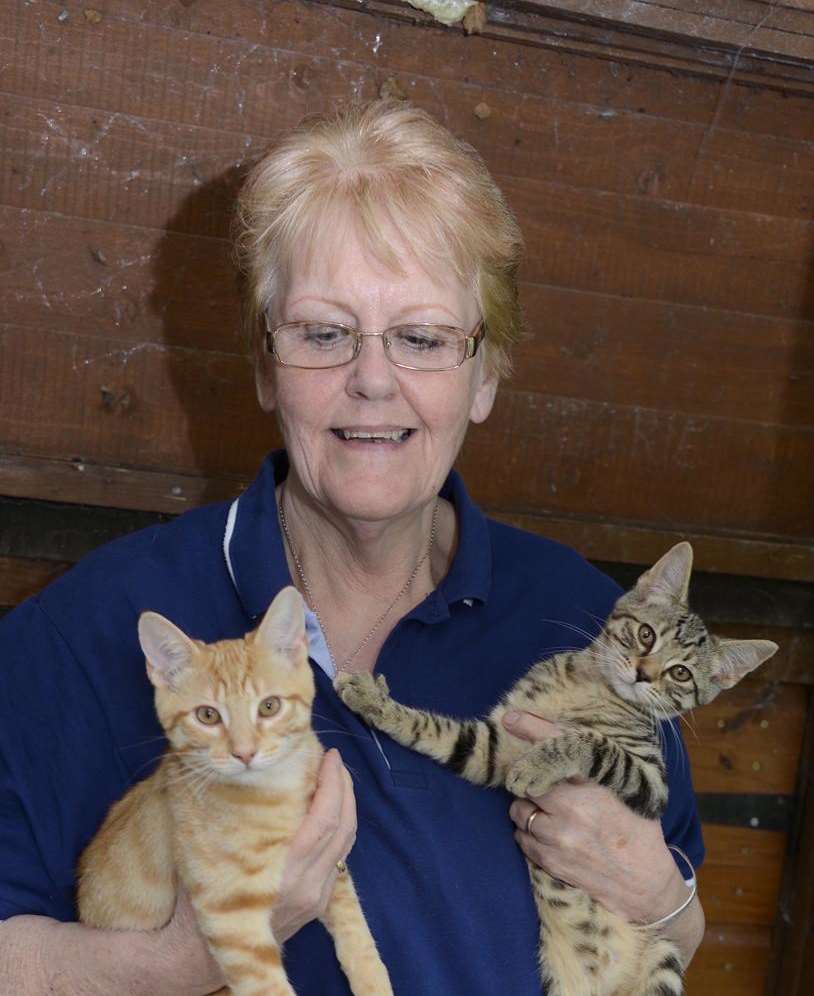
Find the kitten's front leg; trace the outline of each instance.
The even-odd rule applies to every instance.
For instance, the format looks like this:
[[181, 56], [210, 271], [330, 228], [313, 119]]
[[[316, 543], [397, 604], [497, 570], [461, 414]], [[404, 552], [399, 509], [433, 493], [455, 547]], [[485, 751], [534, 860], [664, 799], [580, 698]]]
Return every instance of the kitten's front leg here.
[[585, 766], [584, 754], [586, 747], [584, 735], [575, 731], [568, 731], [554, 738], [534, 745], [510, 766], [506, 779], [506, 788], [514, 795], [520, 797], [538, 797], [543, 795], [560, 782], [582, 774]]
[[461, 720], [406, 706], [391, 699], [385, 678], [367, 674], [339, 675], [335, 683], [336, 690], [347, 706], [359, 714], [372, 726], [386, 733], [397, 742], [437, 761], [472, 783], [480, 785], [503, 785], [505, 766], [501, 744], [507, 738], [495, 720]]
[[651, 819], [659, 818], [667, 805], [667, 789], [663, 764], [660, 756], [645, 745], [642, 755], [623, 749], [605, 736], [586, 730], [570, 730], [550, 740], [537, 744], [511, 766], [505, 785], [516, 796], [539, 797], [559, 782], [571, 777], [580, 777], [594, 781], [612, 791], [619, 799], [640, 816]]
[[356, 891], [349, 873], [345, 872], [338, 877], [326, 911], [321, 920], [333, 938], [337, 957], [347, 978], [354, 996], [394, 996], [387, 971], [381, 959], [360, 905]]
[[386, 679], [381, 675], [375, 677], [367, 672], [356, 674], [339, 674], [336, 679], [335, 687], [343, 702], [372, 726], [382, 729], [392, 713], [395, 702], [390, 696]]
[[196, 907], [197, 919], [211, 951], [219, 965], [228, 984], [226, 992], [234, 996], [296, 996], [295, 991], [288, 981], [282, 962], [282, 951], [272, 933], [270, 923], [270, 907], [265, 903], [252, 906], [253, 898], [244, 894], [235, 897], [231, 906], [226, 904], [216, 911], [202, 903]]

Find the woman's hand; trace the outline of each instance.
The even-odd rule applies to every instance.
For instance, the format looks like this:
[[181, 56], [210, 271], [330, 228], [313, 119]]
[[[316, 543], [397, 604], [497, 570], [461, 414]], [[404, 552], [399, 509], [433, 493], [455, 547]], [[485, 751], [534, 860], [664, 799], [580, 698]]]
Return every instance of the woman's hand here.
[[272, 927], [276, 938], [282, 944], [303, 926], [325, 912], [338, 874], [337, 862], [344, 861], [354, 844], [357, 830], [355, 797], [351, 778], [337, 750], [333, 749], [325, 754], [321, 765], [317, 787], [309, 810], [290, 847], [281, 883], [279, 900], [272, 913]]
[[[634, 813], [607, 789], [595, 783], [576, 779], [560, 783], [544, 795], [531, 800], [515, 799], [509, 813], [517, 828], [515, 836], [526, 858], [557, 878], [581, 889], [613, 912], [632, 922], [650, 923], [676, 909], [687, 896], [687, 888], [665, 843], [659, 821], [645, 819]], [[559, 731], [554, 723], [528, 713], [519, 713], [515, 725], [504, 719], [504, 725], [514, 735], [533, 743], [557, 736]], [[526, 830], [530, 815], [538, 809], [530, 835]]]

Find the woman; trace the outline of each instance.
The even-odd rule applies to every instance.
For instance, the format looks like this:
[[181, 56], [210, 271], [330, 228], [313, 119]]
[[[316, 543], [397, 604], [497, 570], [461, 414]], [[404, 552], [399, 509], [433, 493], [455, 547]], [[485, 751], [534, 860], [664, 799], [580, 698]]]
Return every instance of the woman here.
[[[532, 662], [572, 639], [571, 628], [606, 615], [618, 592], [613, 583], [565, 548], [484, 519], [451, 469], [469, 423], [486, 419], [520, 324], [514, 275], [520, 248], [519, 231], [480, 159], [428, 116], [404, 104], [380, 102], [336, 119], [305, 124], [255, 168], [241, 196], [239, 246], [246, 279], [245, 321], [253, 342], [259, 404], [279, 419], [286, 451], [270, 455], [253, 485], [231, 505], [208, 507], [109, 545], [6, 618], [0, 631], [4, 670], [0, 696], [0, 966], [14, 993], [209, 993], [221, 984], [182, 898], [171, 924], [152, 935], [108, 935], [71, 923], [74, 863], [113, 800], [155, 763], [157, 726], [136, 638], [136, 617], [145, 609], [160, 611], [193, 636], [209, 641], [249, 631], [279, 588], [294, 581], [309, 603], [310, 652], [317, 681], [315, 724], [330, 751], [317, 794], [291, 853], [274, 928], [287, 943], [287, 970], [298, 993], [328, 996], [348, 993], [326, 934], [316, 921], [342, 862], [347, 857], [376, 939], [399, 994], [540, 994], [535, 958], [537, 925], [521, 851], [559, 877], [580, 886], [622, 915], [639, 922], [657, 921], [682, 906], [688, 891], [664, 839], [701, 861], [702, 847], [685, 758], [669, 756], [671, 803], [661, 827], [639, 820], [598, 785], [561, 785], [542, 799], [512, 801], [503, 793], [480, 790], [368, 729], [338, 701], [331, 684], [337, 670], [381, 671], [399, 701], [466, 716], [485, 712]], [[703, 917], [697, 900], [663, 925], [689, 960], [702, 935]], [[532, 741], [552, 734], [551, 723], [526, 715], [516, 717], [515, 731]]]

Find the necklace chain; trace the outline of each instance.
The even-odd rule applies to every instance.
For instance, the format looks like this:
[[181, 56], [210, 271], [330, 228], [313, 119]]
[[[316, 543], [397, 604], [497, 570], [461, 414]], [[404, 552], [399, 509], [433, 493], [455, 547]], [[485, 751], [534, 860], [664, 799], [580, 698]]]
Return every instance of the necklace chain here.
[[358, 655], [370, 640], [395, 606], [409, 590], [432, 551], [437, 534], [438, 498], [434, 505], [430, 535], [427, 548], [417, 562], [408, 579], [356, 648], [339, 666], [331, 649], [326, 628], [320, 615], [316, 601], [290, 534], [284, 508], [285, 485], [282, 485], [279, 506], [279, 515], [288, 548], [297, 570], [298, 576], [310, 605], [320, 625], [332, 661], [337, 672], [346, 668]]

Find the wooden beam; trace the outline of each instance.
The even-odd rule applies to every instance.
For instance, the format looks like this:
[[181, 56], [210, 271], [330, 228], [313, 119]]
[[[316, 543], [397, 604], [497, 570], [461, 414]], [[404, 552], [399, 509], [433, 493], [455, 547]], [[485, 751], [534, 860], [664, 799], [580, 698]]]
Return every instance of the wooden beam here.
[[[692, 11], [621, 0], [562, 0], [556, 4], [534, 0], [487, 4], [487, 23], [480, 33], [487, 38], [632, 64], [648, 65], [668, 70], [710, 76], [730, 82], [776, 88], [807, 95], [814, 95], [814, 42], [814, 16], [811, 12], [776, 10], [774, 26], [767, 19], [768, 10], [759, 18], [757, 3], [751, 4], [751, 23], [730, 19], [707, 20]], [[404, 0], [347, 0], [315, 0], [328, 4], [432, 27], [442, 28], [432, 17], [409, 6]], [[443, 30], [461, 32], [464, 28], [455, 26]], [[797, 31], [786, 27], [796, 23]]]
[[798, 786], [799, 818], [786, 858], [783, 884], [781, 888], [780, 906], [768, 992], [781, 993], [785, 996], [809, 996], [814, 989], [814, 696], [809, 692], [808, 720], [801, 761]]

